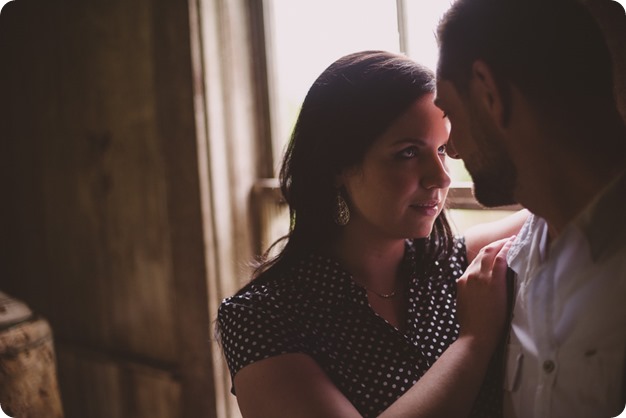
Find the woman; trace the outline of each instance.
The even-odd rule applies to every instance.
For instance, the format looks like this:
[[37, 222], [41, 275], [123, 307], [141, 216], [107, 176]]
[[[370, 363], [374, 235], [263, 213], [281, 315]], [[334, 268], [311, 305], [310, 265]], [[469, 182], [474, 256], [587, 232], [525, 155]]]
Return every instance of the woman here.
[[307, 93], [283, 161], [280, 177], [282, 191], [290, 209], [292, 228], [278, 256], [261, 264], [254, 279], [237, 294], [223, 301], [218, 312], [218, 332], [233, 379], [233, 389], [244, 417], [411, 417], [467, 415], [471, 410], [490, 358], [502, 334], [505, 314], [505, 283], [497, 279], [504, 274], [505, 239], [497, 242], [481, 253], [459, 282], [457, 306], [457, 283], [468, 263], [484, 244], [516, 233], [526, 215], [516, 215], [495, 227], [469, 232], [465, 239], [452, 237], [443, 209], [450, 181], [445, 164], [448, 130], [444, 114], [433, 104], [435, 83], [432, 72], [403, 56], [380, 51], [365, 51], [340, 58], [322, 73]]

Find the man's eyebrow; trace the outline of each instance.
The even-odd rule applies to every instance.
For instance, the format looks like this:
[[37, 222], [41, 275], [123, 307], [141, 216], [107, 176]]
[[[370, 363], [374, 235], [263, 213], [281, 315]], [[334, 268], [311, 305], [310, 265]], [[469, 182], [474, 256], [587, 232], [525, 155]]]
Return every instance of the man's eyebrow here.
[[434, 102], [435, 105], [440, 108], [442, 107], [442, 102], [440, 98], [438, 97], [436, 97], [433, 102]]

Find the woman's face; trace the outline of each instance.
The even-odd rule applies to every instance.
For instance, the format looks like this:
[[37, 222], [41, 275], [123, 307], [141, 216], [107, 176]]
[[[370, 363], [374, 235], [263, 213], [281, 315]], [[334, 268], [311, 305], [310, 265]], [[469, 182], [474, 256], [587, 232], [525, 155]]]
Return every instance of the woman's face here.
[[425, 237], [430, 234], [435, 219], [441, 211], [447, 195], [450, 180], [445, 163], [445, 149], [448, 138], [448, 125], [443, 113], [433, 102], [434, 94], [428, 94], [418, 100], [387, 129], [372, 145], [365, 155], [362, 164], [355, 168], [347, 170], [339, 177], [348, 194], [351, 214], [350, 222], [345, 228], [363, 228], [363, 232], [387, 239], [400, 239]]

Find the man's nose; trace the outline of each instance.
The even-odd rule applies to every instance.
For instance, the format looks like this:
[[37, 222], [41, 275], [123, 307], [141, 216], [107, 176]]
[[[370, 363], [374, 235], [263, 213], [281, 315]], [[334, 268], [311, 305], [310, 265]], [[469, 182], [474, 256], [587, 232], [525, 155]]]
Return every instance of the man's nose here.
[[455, 159], [459, 159], [461, 158], [454, 144], [454, 141], [450, 137], [446, 146], [446, 154], [451, 158]]

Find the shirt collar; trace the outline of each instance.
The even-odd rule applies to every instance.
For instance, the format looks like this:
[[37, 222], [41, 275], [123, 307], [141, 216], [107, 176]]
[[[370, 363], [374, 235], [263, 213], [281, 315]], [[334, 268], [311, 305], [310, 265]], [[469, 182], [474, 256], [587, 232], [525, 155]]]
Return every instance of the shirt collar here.
[[520, 230], [507, 255], [507, 262], [511, 269], [518, 274], [532, 266], [540, 265], [545, 257], [545, 253], [548, 227], [545, 220], [531, 213]]
[[[583, 211], [564, 231], [560, 238], [572, 227], [581, 230], [588, 243], [593, 261], [598, 263], [605, 257], [609, 257], [618, 249], [625, 244], [624, 238], [626, 234], [626, 220], [620, 221], [626, 214], [626, 172], [624, 172], [603, 189], [587, 206]], [[546, 221], [532, 213], [521, 229], [507, 256], [507, 261], [510, 267], [518, 274], [528, 265], [539, 265], [545, 258], [548, 228]]]

